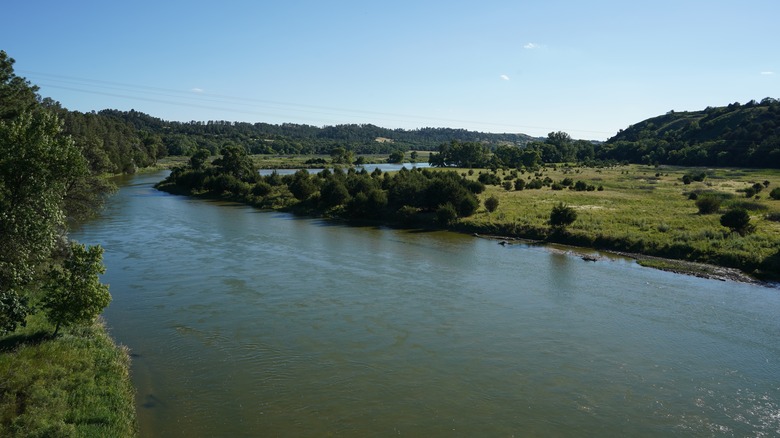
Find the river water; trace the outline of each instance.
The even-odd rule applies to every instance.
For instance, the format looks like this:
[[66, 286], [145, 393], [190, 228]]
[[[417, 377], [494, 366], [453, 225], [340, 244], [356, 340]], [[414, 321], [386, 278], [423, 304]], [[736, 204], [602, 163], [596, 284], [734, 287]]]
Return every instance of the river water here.
[[84, 243], [103, 245], [113, 301], [104, 314], [113, 337], [130, 348], [140, 427], [143, 437], [257, 436], [780, 436], [780, 289], [702, 279], [643, 268], [625, 259], [591, 262], [540, 247], [509, 245], [453, 233], [401, 231], [379, 227], [354, 227], [229, 204], [178, 197], [153, 190], [163, 173], [127, 177], [101, 217], [80, 227], [71, 236]]

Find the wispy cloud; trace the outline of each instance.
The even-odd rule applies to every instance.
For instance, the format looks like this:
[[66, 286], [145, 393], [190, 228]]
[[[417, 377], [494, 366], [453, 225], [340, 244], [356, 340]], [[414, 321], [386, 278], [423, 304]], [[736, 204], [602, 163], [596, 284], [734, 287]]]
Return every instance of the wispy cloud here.
[[761, 75], [770, 76], [768, 75], [773, 75], [776, 73], [773, 71], [764, 71], [760, 72]]
[[504, 74], [500, 75], [500, 78], [505, 81], [509, 81], [510, 79], [508, 75]]
[[540, 48], [540, 46], [538, 44], [529, 42], [523, 46], [525, 50], [526, 49], [531, 50]]
[[192, 88], [191, 91], [195, 93], [203, 93], [204, 91], [203, 89], [199, 88], [195, 87], [197, 88]]

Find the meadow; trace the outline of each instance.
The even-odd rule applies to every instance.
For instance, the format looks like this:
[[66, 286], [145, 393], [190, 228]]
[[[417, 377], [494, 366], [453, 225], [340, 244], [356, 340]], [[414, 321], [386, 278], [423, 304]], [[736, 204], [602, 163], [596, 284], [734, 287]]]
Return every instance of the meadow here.
[[[502, 185], [488, 185], [481, 197], [482, 201], [493, 195], [500, 201], [497, 208], [492, 214], [483, 207], [475, 215], [461, 220], [462, 227], [498, 235], [540, 239], [597, 248], [630, 252], [735, 267], [749, 273], [777, 275], [780, 250], [780, 201], [769, 198], [769, 192], [780, 185], [780, 171], [759, 169], [719, 169], [660, 166], [623, 165], [611, 167], [554, 166], [532, 173], [515, 173], [527, 183], [536, 179], [560, 182], [568, 178], [573, 182], [582, 181], [593, 190], [576, 191], [566, 187], [555, 191], [551, 184], [540, 189], [514, 190], [514, 171], [480, 169], [460, 170], [466, 177], [477, 179], [480, 174], [495, 173], [502, 181]], [[747, 209], [755, 231], [743, 236], [720, 225], [720, 215], [735, 207]], [[554, 233], [548, 223], [552, 206], [563, 203], [575, 209], [578, 218], [563, 232]], [[712, 196], [722, 200], [720, 208], [711, 214], [700, 214], [694, 198]], [[758, 184], [764, 187], [762, 191], [748, 198], [745, 190]], [[702, 181], [683, 182], [684, 175], [705, 175]], [[503, 185], [507, 180], [511, 185], [508, 191]]]

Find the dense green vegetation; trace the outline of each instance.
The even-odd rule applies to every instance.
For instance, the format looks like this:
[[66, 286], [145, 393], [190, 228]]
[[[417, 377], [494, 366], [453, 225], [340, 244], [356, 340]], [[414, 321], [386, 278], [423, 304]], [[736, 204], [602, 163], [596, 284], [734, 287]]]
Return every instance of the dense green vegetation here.
[[597, 150], [597, 158], [648, 164], [654, 163], [693, 166], [722, 166], [780, 168], [780, 101], [768, 97], [758, 102], [753, 100], [743, 105], [737, 102], [724, 107], [709, 107], [702, 111], [680, 112], [675, 111], [637, 123], [618, 133]]
[[268, 176], [260, 176], [251, 158], [242, 147], [228, 146], [223, 148], [221, 157], [209, 164], [201, 159], [205, 154], [195, 153], [187, 166], [175, 168], [167, 179], [159, 184], [158, 188], [165, 191], [229, 199], [263, 208], [287, 209], [305, 213], [364, 220], [376, 220], [381, 219], [402, 222], [406, 224], [431, 221], [437, 213], [438, 220], [448, 223], [459, 217], [465, 217], [474, 213], [480, 205], [476, 195], [484, 190], [484, 185], [477, 181], [471, 181], [452, 171], [440, 172], [415, 169], [389, 174], [377, 170], [371, 173], [350, 168], [346, 171], [336, 168], [313, 175], [302, 169], [293, 175], [281, 176], [275, 173]]
[[[86, 113], [66, 110], [58, 102], [38, 96], [38, 88], [14, 74], [12, 58], [0, 50], [0, 368], [8, 378], [0, 381], [0, 435], [37, 436], [77, 434], [123, 436], [134, 434], [132, 395], [127, 386], [127, 356], [113, 345], [94, 319], [111, 299], [106, 286], [99, 283], [103, 250], [67, 241], [68, 221], [93, 215], [113, 189], [105, 174], [131, 173], [175, 156], [188, 160], [158, 187], [172, 192], [229, 199], [261, 207], [356, 220], [391, 222], [406, 226], [441, 226], [460, 230], [521, 237], [713, 263], [771, 277], [780, 277], [780, 178], [772, 171], [678, 168], [667, 165], [761, 168], [780, 168], [780, 101], [770, 98], [691, 112], [670, 112], [632, 125], [604, 143], [573, 139], [560, 130], [540, 139], [521, 134], [492, 134], [445, 128], [391, 129], [355, 124], [319, 127], [307, 125], [227, 122], [169, 122], [135, 111], [106, 110]], [[401, 162], [408, 157], [448, 169], [405, 170], [392, 174], [354, 170], [351, 165], [378, 161]], [[258, 162], [265, 167], [333, 167], [313, 176], [304, 170], [289, 176], [257, 174]]]
[[[512, 181], [513, 190], [508, 190], [502, 185], [487, 185], [482, 197], [497, 197], [500, 203], [494, 212], [482, 209], [455, 224], [455, 228], [465, 231], [504, 236], [511, 236], [690, 261], [702, 262], [740, 269], [747, 273], [777, 279], [780, 275], [780, 202], [763, 194], [751, 194], [755, 184], [770, 188], [780, 185], [780, 172], [766, 169], [710, 169], [661, 166], [622, 165], [593, 167], [576, 165], [543, 167], [533, 172], [517, 172], [507, 169], [475, 169], [463, 172], [468, 178], [483, 179], [488, 173], [501, 182]], [[576, 212], [576, 218], [563, 230], [556, 230], [551, 211], [562, 203]], [[683, 184], [684, 175], [701, 172], [707, 175], [702, 180]], [[557, 190], [556, 183], [566, 189]]]
[[[127, 377], [127, 355], [109, 340], [101, 326], [95, 325], [96, 317], [110, 301], [108, 289], [97, 277], [104, 271], [101, 247], [86, 247], [67, 240], [67, 218], [84, 218], [97, 211], [112, 188], [100, 175], [103, 169], [90, 162], [92, 149], [77, 145], [71, 137], [63, 133], [57, 111], [38, 97], [37, 88], [13, 73], [13, 60], [0, 50], [0, 207], [0, 369], [0, 436], [66, 436], [70, 435], [117, 436], [133, 435], [135, 429], [133, 400]], [[60, 327], [69, 327], [62, 335]]]

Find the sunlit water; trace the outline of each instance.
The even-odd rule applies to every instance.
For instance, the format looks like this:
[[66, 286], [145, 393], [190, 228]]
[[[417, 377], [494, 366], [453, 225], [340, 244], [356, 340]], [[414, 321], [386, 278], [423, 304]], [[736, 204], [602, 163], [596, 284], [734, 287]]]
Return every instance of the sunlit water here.
[[493, 241], [444, 232], [414, 232], [371, 227], [348, 227], [325, 221], [163, 194], [151, 187], [163, 174], [132, 176], [112, 199], [102, 217], [79, 228], [73, 236], [84, 243], [103, 244], [113, 302], [104, 314], [114, 338], [131, 348], [141, 436], [583, 436], [780, 436], [780, 290], [678, 275], [640, 267], [627, 260], [591, 262], [538, 247], [498, 245]]

